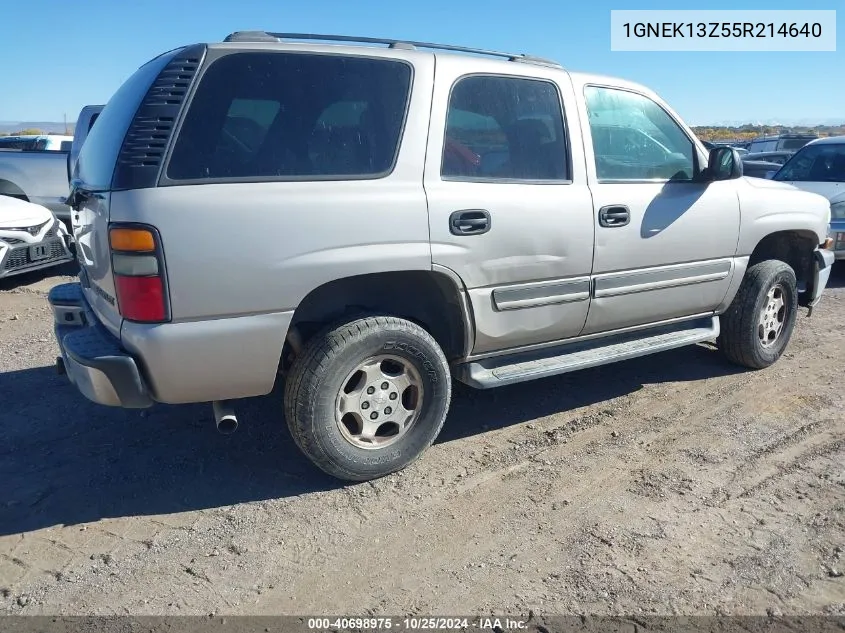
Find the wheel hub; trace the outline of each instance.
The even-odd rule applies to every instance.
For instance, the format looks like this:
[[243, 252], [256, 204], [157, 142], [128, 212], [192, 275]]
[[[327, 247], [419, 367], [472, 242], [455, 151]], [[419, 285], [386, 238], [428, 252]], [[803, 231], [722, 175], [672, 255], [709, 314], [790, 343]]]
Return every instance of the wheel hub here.
[[355, 447], [369, 449], [377, 449], [390, 445], [406, 434], [419, 417], [423, 394], [423, 384], [419, 373], [410, 362], [400, 357], [389, 355], [378, 355], [364, 360], [345, 379], [336, 398], [336, 422], [343, 437]]
[[783, 330], [787, 314], [786, 303], [784, 299], [784, 289], [780, 284], [776, 284], [769, 291], [758, 321], [758, 335], [761, 343], [764, 348], [768, 348], [778, 341]]

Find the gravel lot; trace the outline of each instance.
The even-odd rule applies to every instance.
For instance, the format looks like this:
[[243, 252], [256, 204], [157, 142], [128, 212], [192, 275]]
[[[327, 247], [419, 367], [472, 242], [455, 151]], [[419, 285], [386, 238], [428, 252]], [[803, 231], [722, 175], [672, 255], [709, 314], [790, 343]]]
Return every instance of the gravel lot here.
[[113, 410], [88, 403], [52, 367], [57, 352], [45, 296], [50, 287], [69, 278], [50, 271], [0, 282], [0, 612], [31, 614], [228, 614], [335, 613], [339, 614], [574, 613], [746, 614], [845, 613], [845, 329], [845, 264], [839, 263], [825, 298], [810, 320], [803, 313], [786, 357], [768, 371], [743, 372], [725, 363], [711, 347], [700, 346], [490, 392], [458, 388], [441, 440], [410, 469], [375, 482], [345, 487], [317, 472], [296, 450], [283, 423], [280, 391], [245, 402], [240, 409], [242, 428], [232, 437], [216, 433], [209, 405], [158, 407], [144, 411]]

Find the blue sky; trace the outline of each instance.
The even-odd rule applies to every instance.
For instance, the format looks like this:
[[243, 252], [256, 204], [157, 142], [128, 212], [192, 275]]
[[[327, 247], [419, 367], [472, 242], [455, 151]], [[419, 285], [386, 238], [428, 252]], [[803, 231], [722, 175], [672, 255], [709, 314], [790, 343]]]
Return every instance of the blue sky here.
[[[797, 3], [778, 0], [713, 1], [684, 4], [675, 1], [539, 0], [296, 0], [196, 0], [187, 3], [176, 0], [86, 0], [74, 4], [63, 0], [9, 0], [0, 10], [4, 27], [0, 42], [0, 121], [61, 121], [65, 113], [71, 122], [84, 104], [104, 102], [140, 64], [161, 52], [190, 42], [218, 41], [231, 31], [257, 29], [379, 36], [452, 43], [553, 57], [569, 69], [614, 75], [641, 82], [658, 92], [692, 125], [730, 121], [815, 121], [835, 119], [845, 123], [845, 45], [840, 35], [837, 53], [672, 53], [610, 52], [610, 9], [795, 9]], [[838, 9], [837, 33], [844, 33], [845, 7], [840, 0], [802, 0], [800, 9]]]

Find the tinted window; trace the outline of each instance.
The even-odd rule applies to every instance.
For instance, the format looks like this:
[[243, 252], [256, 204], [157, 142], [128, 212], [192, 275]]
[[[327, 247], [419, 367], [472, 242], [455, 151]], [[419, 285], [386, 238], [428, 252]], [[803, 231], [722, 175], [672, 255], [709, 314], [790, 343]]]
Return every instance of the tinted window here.
[[809, 138], [805, 138], [803, 139], [789, 139], [783, 140], [781, 144], [781, 148], [787, 150], [795, 150], [799, 149], [808, 143], [813, 139]]
[[568, 176], [563, 118], [560, 100], [556, 87], [548, 82], [514, 78], [477, 76], [460, 79], [453, 88], [448, 109], [441, 173], [444, 177], [475, 179], [566, 180]]
[[223, 57], [210, 66], [200, 83], [177, 139], [166, 174], [175, 181], [208, 178], [259, 178], [263, 177], [309, 179], [349, 177], [375, 177], [386, 174], [392, 169], [399, 144], [410, 89], [411, 68], [402, 62], [351, 57], [281, 53], [237, 53]]
[[845, 182], [845, 144], [815, 144], [806, 146], [797, 152], [778, 172], [774, 179], [781, 181], [838, 182]]
[[38, 139], [24, 139], [14, 137], [10, 138], [0, 138], [0, 149], [8, 149], [31, 150], [36, 149]]
[[101, 112], [97, 120], [97, 125], [92, 127], [81, 149], [76, 166], [76, 177], [83, 181], [87, 188], [104, 190], [110, 188], [117, 158], [128, 128], [141, 102], [150, 86], [162, 69], [178, 51], [174, 51], [159, 57], [149, 62], [136, 71], [115, 93]]
[[693, 143], [680, 126], [657, 104], [647, 97], [626, 91], [599, 87], [586, 87], [585, 93], [598, 180], [691, 180], [694, 174]]

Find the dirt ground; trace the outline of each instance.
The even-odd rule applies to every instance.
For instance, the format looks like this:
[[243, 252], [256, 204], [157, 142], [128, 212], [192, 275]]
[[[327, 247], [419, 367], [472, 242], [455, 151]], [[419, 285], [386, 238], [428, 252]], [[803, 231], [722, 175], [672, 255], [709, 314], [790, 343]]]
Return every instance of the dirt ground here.
[[0, 284], [0, 612], [30, 614], [481, 614], [485, 613], [702, 614], [845, 614], [845, 306], [845, 264], [838, 264], [827, 294], [811, 319], [804, 310], [785, 358], [760, 373], [741, 371], [724, 362], [712, 347], [700, 346], [486, 393], [458, 387], [441, 439], [409, 470], [372, 483], [344, 486], [318, 472], [296, 450], [283, 423], [280, 391], [242, 404], [240, 431], [229, 437], [215, 432], [210, 405], [158, 407], [144, 411], [115, 410], [88, 403], [52, 366], [57, 352], [45, 292], [66, 278], [47, 272]]

